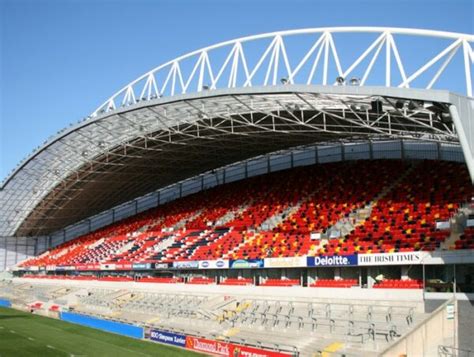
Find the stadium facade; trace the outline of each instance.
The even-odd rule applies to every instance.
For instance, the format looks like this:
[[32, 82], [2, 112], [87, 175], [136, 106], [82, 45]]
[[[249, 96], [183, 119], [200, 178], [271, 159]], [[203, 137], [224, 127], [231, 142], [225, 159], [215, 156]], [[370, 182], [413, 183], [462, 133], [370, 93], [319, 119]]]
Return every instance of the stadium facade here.
[[[41, 272], [42, 277], [92, 279], [91, 271], [97, 272], [96, 278], [116, 284], [118, 280], [171, 279], [168, 283], [224, 283], [230, 278], [254, 286], [247, 291], [261, 295], [260, 286], [343, 287], [358, 285], [381, 290], [363, 289], [353, 292], [355, 298], [401, 301], [425, 301], [424, 312], [437, 313], [445, 297], [425, 299], [424, 290], [427, 276], [453, 276], [454, 281], [432, 283], [457, 292], [456, 276], [463, 273], [462, 292], [470, 292], [469, 276], [473, 265], [471, 204], [474, 167], [473, 35], [414, 29], [351, 27], [294, 30], [246, 37], [201, 49], [169, 61], [133, 81], [109, 98], [87, 118], [59, 132], [28, 157], [3, 181], [0, 192], [0, 270], [10, 270], [18, 274]], [[247, 180], [261, 177], [261, 190], [268, 189], [271, 204], [280, 205], [276, 197], [287, 200], [284, 182], [309, 184], [294, 173], [319, 176], [317, 183], [336, 198], [341, 190], [351, 199], [337, 208], [337, 220], [321, 220], [320, 228], [286, 233], [307, 220], [310, 210], [302, 210], [310, 199], [270, 212], [255, 223], [260, 207], [251, 200], [208, 221], [199, 219], [209, 190], [235, 199], [234, 191], [267, 200], [245, 187]], [[152, 257], [132, 241], [156, 222], [134, 227], [164, 206], [163, 221], [161, 235], [143, 236], [143, 242], [156, 240]], [[200, 259], [193, 259], [203, 243], [216, 241], [228, 234], [230, 238], [222, 245], [239, 242], [221, 255], [208, 252]], [[378, 237], [378, 219], [387, 220], [397, 208], [403, 216]], [[128, 225], [135, 226], [123, 237], [112, 238], [99, 232]], [[249, 207], [252, 224], [225, 226]], [[91, 253], [75, 254], [74, 238], [81, 236]], [[375, 276], [395, 272], [402, 278], [379, 285]], [[416, 289], [416, 293], [394, 292], [391, 299], [383, 288]], [[232, 274], [232, 269], [275, 268], [261, 271]], [[469, 343], [469, 337], [458, 335], [453, 348]], [[385, 334], [387, 342], [400, 334], [391, 326]], [[293, 296], [308, 298], [307, 290], [293, 290]], [[142, 271], [166, 272], [166, 276], [145, 276]], [[295, 246], [294, 256], [286, 252], [288, 239]], [[432, 192], [416, 200], [413, 190]], [[313, 296], [324, 300], [332, 297], [318, 290]], [[467, 317], [470, 309], [460, 304], [455, 307]], [[343, 175], [352, 175], [355, 184], [352, 189]], [[396, 206], [402, 196], [411, 208]], [[400, 236], [386, 241], [391, 228]], [[330, 267], [330, 277], [315, 268]], [[377, 244], [366, 243], [367, 237], [377, 237]], [[429, 187], [412, 186], [412, 178]], [[111, 271], [126, 271], [132, 274], [109, 275]], [[214, 294], [219, 288], [207, 287], [202, 290]], [[85, 305], [103, 301], [84, 298]], [[223, 314], [222, 321], [240, 322]], [[288, 233], [278, 246], [271, 243]], [[375, 328], [367, 328], [376, 342]], [[393, 345], [391, 352], [407, 350]], [[248, 303], [239, 299], [236, 309]], [[306, 328], [300, 315], [299, 329]], [[50, 255], [41, 253], [57, 246]], [[371, 352], [383, 353], [378, 345]], [[103, 252], [114, 247], [114, 255]], [[411, 323], [413, 313], [404, 316]], [[288, 317], [294, 310], [290, 301]], [[240, 292], [227, 288], [232, 295]], [[222, 244], [212, 248], [219, 252]], [[175, 291], [186, 292], [186, 286]], [[450, 334], [443, 330], [442, 338]]]

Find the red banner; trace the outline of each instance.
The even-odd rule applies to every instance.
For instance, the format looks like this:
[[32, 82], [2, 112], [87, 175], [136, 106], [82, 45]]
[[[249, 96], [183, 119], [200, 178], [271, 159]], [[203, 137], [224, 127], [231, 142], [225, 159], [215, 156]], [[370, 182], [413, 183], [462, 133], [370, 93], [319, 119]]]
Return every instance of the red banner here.
[[197, 351], [215, 355], [226, 356], [231, 356], [231, 350], [230, 344], [222, 342], [210, 340], [190, 336], [186, 336], [186, 348]]
[[282, 352], [269, 351], [257, 348], [232, 344], [223, 342], [188, 336], [186, 336], [186, 348], [189, 349], [214, 355], [233, 357], [290, 357], [292, 354], [280, 353]]
[[288, 357], [292, 355], [273, 351], [268, 351], [256, 348], [246, 346], [236, 345], [230, 344], [230, 350], [229, 357]]

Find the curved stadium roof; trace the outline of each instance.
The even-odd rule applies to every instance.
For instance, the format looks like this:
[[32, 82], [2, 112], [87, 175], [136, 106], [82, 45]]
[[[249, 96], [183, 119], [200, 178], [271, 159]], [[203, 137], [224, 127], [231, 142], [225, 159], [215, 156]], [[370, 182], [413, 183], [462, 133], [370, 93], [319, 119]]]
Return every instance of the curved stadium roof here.
[[[325, 28], [290, 31], [253, 36], [219, 44], [180, 57], [150, 71], [123, 88], [106, 101], [87, 119], [59, 133], [25, 160], [2, 184], [0, 192], [0, 236], [28, 236], [45, 235], [116, 205], [178, 181], [221, 166], [263, 154], [300, 145], [340, 140], [403, 138], [428, 140], [462, 144], [469, 165], [474, 139], [473, 129], [465, 130], [463, 119], [473, 120], [471, 68], [474, 57], [472, 46], [474, 36], [425, 30], [374, 28]], [[405, 46], [432, 36], [441, 43], [432, 55], [424, 54], [411, 72], [418, 53], [402, 51]], [[453, 94], [442, 80], [445, 72], [451, 77], [455, 74], [458, 94]], [[347, 50], [342, 44], [353, 46], [353, 41], [342, 41], [344, 35], [361, 37], [360, 48]], [[410, 63], [403, 62], [410, 56]]]

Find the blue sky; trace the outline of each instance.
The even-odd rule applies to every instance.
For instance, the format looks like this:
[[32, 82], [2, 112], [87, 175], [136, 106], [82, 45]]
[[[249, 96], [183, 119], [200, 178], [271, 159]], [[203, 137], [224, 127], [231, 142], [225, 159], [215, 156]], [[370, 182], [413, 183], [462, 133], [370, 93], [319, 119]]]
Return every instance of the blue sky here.
[[171, 0], [167, 1], [139, 0], [0, 0], [0, 180], [4, 178], [19, 161], [58, 130], [88, 115], [100, 104], [122, 86], [155, 66], [187, 52], [222, 41], [248, 35], [279, 30], [312, 27], [335, 26], [387, 26], [425, 28], [473, 34], [473, 0], [417, 0], [317, 1], [295, 0], [215, 0], [197, 1]]

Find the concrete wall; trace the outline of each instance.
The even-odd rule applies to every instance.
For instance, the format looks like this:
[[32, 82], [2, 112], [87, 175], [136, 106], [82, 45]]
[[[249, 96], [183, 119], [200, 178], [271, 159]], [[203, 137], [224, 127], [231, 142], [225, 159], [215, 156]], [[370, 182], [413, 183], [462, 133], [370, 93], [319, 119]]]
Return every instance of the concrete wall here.
[[456, 346], [456, 334], [457, 320], [456, 315], [451, 320], [448, 315], [448, 305], [453, 305], [456, 312], [456, 300], [449, 300], [436, 309], [428, 319], [418, 324], [413, 331], [398, 341], [381, 353], [382, 356], [400, 356], [404, 355], [412, 357], [419, 356], [437, 356], [437, 350], [439, 345]]
[[470, 294], [469, 298], [464, 300], [458, 300], [458, 347], [462, 349], [474, 351], [474, 298], [474, 294]]

